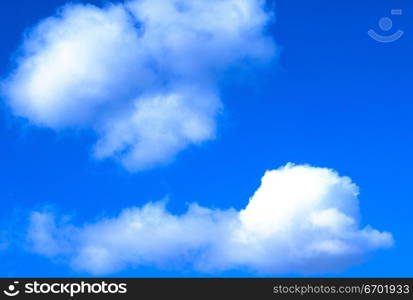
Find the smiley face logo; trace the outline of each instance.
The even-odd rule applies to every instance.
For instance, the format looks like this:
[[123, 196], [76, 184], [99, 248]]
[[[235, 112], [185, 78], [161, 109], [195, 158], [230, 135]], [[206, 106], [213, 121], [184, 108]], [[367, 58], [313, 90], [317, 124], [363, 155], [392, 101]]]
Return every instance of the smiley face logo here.
[[[389, 43], [394, 42], [401, 38], [404, 33], [402, 30], [398, 30], [392, 34], [388, 35], [382, 35], [371, 29], [371, 30], [368, 31], [368, 35], [375, 40], [382, 43]], [[378, 24], [380, 29], [384, 32], [388, 32], [392, 29], [393, 25], [393, 22], [391, 18], [387, 17], [384, 17], [379, 20]], [[400, 9], [395, 9], [391, 10], [391, 15], [402, 15], [403, 11]]]
[[20, 282], [16, 281], [14, 283], [8, 286], [8, 289], [3, 291], [5, 295], [10, 296], [8, 297], [13, 297], [18, 295], [20, 292], [16, 287], [19, 283]]

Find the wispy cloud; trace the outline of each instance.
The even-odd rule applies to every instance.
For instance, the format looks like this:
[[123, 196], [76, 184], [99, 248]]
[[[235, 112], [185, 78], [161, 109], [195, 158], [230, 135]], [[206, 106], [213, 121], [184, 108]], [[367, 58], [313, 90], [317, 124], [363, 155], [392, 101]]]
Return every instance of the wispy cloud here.
[[141, 0], [112, 5], [102, 8], [91, 5], [70, 4], [60, 9], [56, 15], [40, 22], [26, 37], [17, 62], [17, 68], [4, 83], [4, 91], [14, 113], [38, 125], [55, 129], [70, 128], [83, 128], [95, 130], [99, 137], [94, 153], [97, 158], [117, 157], [125, 167], [133, 171], [145, 169], [170, 160], [180, 151], [192, 144], [198, 144], [215, 136], [216, 117], [221, 107], [217, 74], [234, 64], [246, 60], [254, 61], [271, 59], [275, 49], [273, 41], [265, 34], [265, 28], [272, 17], [264, 10], [264, 2], [260, 0], [203, 0], [199, 1], [181, 0]]
[[[334, 170], [307, 166], [288, 165], [279, 169], [268, 171], [262, 179], [261, 185], [249, 201], [248, 205], [242, 211], [208, 209], [193, 203], [183, 215], [174, 215], [167, 211], [164, 202], [148, 204], [144, 206], [126, 209], [119, 216], [78, 227], [57, 224], [53, 214], [35, 212], [32, 216], [29, 237], [34, 251], [47, 256], [61, 255], [67, 258], [75, 269], [89, 272], [96, 275], [112, 273], [129, 267], [150, 266], [165, 267], [190, 265], [198, 272], [217, 272], [231, 269], [244, 268], [259, 274], [273, 274], [285, 272], [295, 272], [309, 274], [338, 271], [359, 261], [367, 253], [376, 249], [389, 247], [394, 243], [391, 233], [377, 231], [369, 226], [360, 229], [359, 218], [358, 187], [347, 177], [340, 177]], [[50, 253], [49, 245], [53, 246]]]

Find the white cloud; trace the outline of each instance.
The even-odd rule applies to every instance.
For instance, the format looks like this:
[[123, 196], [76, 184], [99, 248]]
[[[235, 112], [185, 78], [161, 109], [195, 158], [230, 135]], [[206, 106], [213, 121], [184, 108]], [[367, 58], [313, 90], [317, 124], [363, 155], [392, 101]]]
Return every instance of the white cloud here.
[[64, 253], [69, 253], [65, 250], [72, 247], [68, 238], [77, 234], [77, 229], [69, 224], [65, 223], [63, 219], [58, 225], [55, 218], [52, 213], [45, 213], [33, 212], [30, 217], [30, 223], [31, 225], [28, 232], [29, 241], [33, 246], [33, 251], [39, 253], [49, 256], [53, 256]]
[[373, 250], [389, 247], [394, 243], [391, 233], [377, 231], [369, 226], [360, 229], [359, 217], [358, 188], [348, 177], [340, 177], [334, 170], [304, 166], [289, 165], [266, 173], [260, 186], [243, 210], [220, 210], [204, 208], [196, 204], [191, 205], [186, 213], [179, 215], [174, 215], [168, 212], [164, 203], [149, 203], [143, 207], [126, 209], [118, 217], [106, 219], [71, 230], [69, 235], [67, 225], [59, 226], [49, 220], [53, 217], [48, 214], [35, 213], [32, 219], [30, 239], [36, 252], [50, 256], [59, 255], [56, 251], [50, 254], [47, 245], [66, 244], [62, 249], [74, 268], [98, 275], [112, 273], [125, 268], [145, 265], [171, 268], [190, 265], [196, 270], [202, 272], [218, 272], [230, 269], [244, 268], [259, 274], [273, 274], [287, 272], [307, 273], [334, 272], [358, 262], [364, 255]]
[[274, 55], [274, 44], [264, 33], [271, 16], [264, 11], [262, 0], [202, 0], [198, 1], [182, 0], [139, 0], [100, 8], [90, 5], [70, 4], [60, 9], [57, 15], [42, 21], [26, 37], [16, 69], [4, 83], [4, 91], [15, 114], [25, 118], [38, 125], [55, 129], [70, 128], [90, 128], [98, 133], [99, 139], [96, 145], [95, 153], [97, 158], [118, 157], [129, 170], [141, 170], [166, 162], [187, 146], [213, 138], [215, 133], [215, 118], [221, 107], [218, 90], [217, 74], [236, 63], [246, 60], [268, 60]]
[[103, 136], [95, 147], [95, 154], [98, 159], [120, 154], [127, 147], [132, 147], [119, 157], [124, 166], [133, 171], [152, 167], [154, 163], [168, 160], [171, 154], [175, 154], [190, 144], [197, 144], [214, 136], [215, 130], [215, 113], [220, 104], [217, 97], [206, 90], [190, 88], [182, 88], [167, 94], [152, 95], [147, 97], [141, 97], [134, 105], [134, 109], [123, 116], [102, 126]]

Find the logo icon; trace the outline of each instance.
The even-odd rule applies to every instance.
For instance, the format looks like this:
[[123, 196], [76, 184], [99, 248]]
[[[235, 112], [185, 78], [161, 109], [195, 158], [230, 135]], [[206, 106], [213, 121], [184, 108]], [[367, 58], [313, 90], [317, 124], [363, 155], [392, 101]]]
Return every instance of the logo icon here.
[[3, 291], [5, 295], [12, 297], [17, 296], [20, 292], [20, 291], [16, 289], [16, 287], [19, 283], [20, 282], [16, 281], [14, 283], [8, 286], [8, 289]]
[[[398, 30], [394, 33], [390, 35], [382, 35], [371, 29], [371, 30], [368, 31], [368, 35], [375, 40], [382, 43], [389, 43], [394, 42], [401, 38], [404, 33], [402, 30]], [[383, 32], [387, 32], [391, 30], [393, 26], [393, 22], [391, 18], [387, 17], [384, 17], [380, 19], [378, 23], [379, 27]], [[402, 15], [403, 13], [402, 9], [395, 9], [391, 10], [391, 15]]]

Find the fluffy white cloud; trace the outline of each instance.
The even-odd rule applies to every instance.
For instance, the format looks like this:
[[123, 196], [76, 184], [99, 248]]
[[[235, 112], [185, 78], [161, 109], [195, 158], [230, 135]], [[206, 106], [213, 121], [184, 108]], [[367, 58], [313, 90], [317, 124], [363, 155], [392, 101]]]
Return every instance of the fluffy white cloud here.
[[71, 248], [71, 242], [66, 238], [76, 234], [76, 229], [73, 227], [63, 222], [57, 224], [55, 219], [52, 214], [34, 212], [31, 214], [30, 219], [29, 241], [34, 246], [33, 251], [49, 256], [57, 255], [62, 253], [66, 253], [66, 249]]
[[[390, 247], [393, 243], [392, 234], [385, 232], [380, 232], [368, 226], [360, 229], [359, 218], [358, 187], [347, 177], [340, 177], [334, 170], [289, 164], [279, 169], [268, 171], [262, 179], [261, 185], [243, 210], [220, 210], [204, 208], [196, 204], [191, 205], [186, 213], [179, 215], [174, 215], [168, 212], [164, 202], [147, 204], [143, 207], [126, 209], [117, 217], [76, 228], [65, 225], [56, 225], [51, 214], [34, 213], [31, 224], [30, 237], [35, 251], [48, 256], [60, 255], [55, 246], [59, 244], [63, 255], [68, 256], [73, 267], [98, 275], [112, 273], [124, 268], [145, 265], [171, 268], [189, 264], [196, 270], [202, 272], [217, 272], [230, 269], [244, 268], [260, 274], [274, 274], [284, 272], [312, 273], [337, 271], [359, 261], [367, 252], [380, 248]], [[48, 245], [52, 245], [53, 252], [49, 250]]]
[[[152, 95], [147, 97], [141, 97], [134, 105], [133, 110], [128, 112], [101, 127], [102, 137], [95, 147], [95, 156], [99, 158], [106, 158], [121, 153], [119, 158], [125, 167], [133, 171], [152, 167], [155, 163], [168, 160], [172, 154], [179, 152], [189, 144], [197, 144], [214, 136], [215, 130], [215, 113], [220, 104], [219, 99], [209, 91], [200, 89], [186, 87], [167, 94]], [[128, 151], [122, 152], [129, 147]]]
[[92, 5], [70, 4], [60, 9], [56, 15], [40, 22], [27, 36], [21, 50], [16, 69], [4, 83], [4, 90], [14, 114], [28, 119], [35, 124], [55, 129], [68, 128], [83, 128], [95, 130], [100, 138], [94, 150], [97, 158], [118, 157], [129, 170], [142, 170], [171, 159], [181, 150], [188, 146], [215, 137], [215, 118], [221, 106], [218, 94], [217, 74], [236, 63], [246, 60], [268, 60], [274, 55], [274, 44], [265, 34], [265, 28], [271, 17], [264, 9], [264, 2], [260, 0], [138, 0], [100, 8]]

